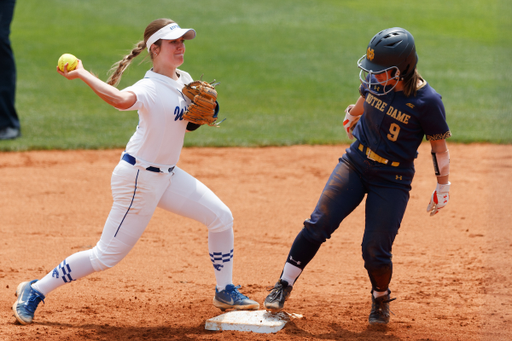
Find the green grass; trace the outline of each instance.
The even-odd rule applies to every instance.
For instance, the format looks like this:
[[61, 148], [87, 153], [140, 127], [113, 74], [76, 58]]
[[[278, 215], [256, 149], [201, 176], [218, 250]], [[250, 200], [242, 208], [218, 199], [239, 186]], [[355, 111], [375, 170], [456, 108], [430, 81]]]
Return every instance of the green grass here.
[[[363, 54], [370, 38], [381, 29], [397, 26], [405, 27], [415, 36], [419, 58], [418, 68], [422, 74], [443, 97], [454, 142], [512, 143], [512, 117], [509, 112], [512, 59], [511, 18], [512, 6], [508, 0], [479, 0], [387, 2], [374, 0], [364, 2], [331, 0], [316, 1], [296, 0], [268, 1], [197, 0], [151, 1], [118, 0], [100, 1], [25, 0], [17, 2], [11, 36], [18, 69], [17, 108], [21, 120], [23, 136], [17, 140], [0, 142], [0, 150], [66, 149], [85, 148], [95, 149], [124, 147], [135, 129], [138, 119], [136, 112], [120, 112], [104, 103], [83, 82], [66, 80], [54, 70], [61, 53], [72, 53], [82, 59], [84, 66], [104, 80], [111, 65], [122, 58], [142, 36], [145, 26], [154, 19], [168, 16], [184, 27], [194, 27], [198, 33], [197, 38], [187, 43], [187, 52], [183, 68], [194, 77], [220, 81], [218, 89], [221, 108], [220, 117], [228, 119], [218, 128], [204, 127], [186, 136], [185, 146], [255, 146], [309, 144], [332, 144], [348, 142], [342, 128], [343, 108], [357, 99], [359, 82], [356, 61]], [[125, 74], [119, 87], [123, 88], [141, 79], [151, 64], [142, 61], [144, 54], [137, 58]]]

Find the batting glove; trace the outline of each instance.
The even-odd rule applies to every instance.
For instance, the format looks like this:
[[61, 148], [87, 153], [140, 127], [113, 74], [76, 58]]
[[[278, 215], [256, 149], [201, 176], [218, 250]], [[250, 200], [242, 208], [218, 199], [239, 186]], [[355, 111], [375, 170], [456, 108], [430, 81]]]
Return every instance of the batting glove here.
[[451, 184], [449, 181], [448, 184], [437, 184], [436, 190], [432, 194], [429, 204], [427, 208], [427, 212], [430, 212], [430, 216], [433, 216], [439, 212], [439, 210], [446, 206], [449, 200], [449, 189]]
[[352, 134], [354, 128], [358, 121], [360, 117], [361, 116], [354, 116], [350, 114], [350, 112], [355, 105], [351, 103], [345, 110], [345, 117], [343, 123], [344, 128], [350, 140], [354, 138]]

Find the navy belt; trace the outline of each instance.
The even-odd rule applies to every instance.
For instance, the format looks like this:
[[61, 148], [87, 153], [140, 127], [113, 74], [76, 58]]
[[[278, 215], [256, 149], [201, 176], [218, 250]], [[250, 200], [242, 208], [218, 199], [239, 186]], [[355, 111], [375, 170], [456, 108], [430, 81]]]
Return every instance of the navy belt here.
[[[136, 158], [132, 156], [129, 154], [125, 153], [122, 157], [122, 159], [132, 165], [135, 165], [136, 163]], [[152, 166], [150, 166], [145, 169], [152, 172], [156, 172], [158, 173], [163, 172], [160, 168]], [[169, 173], [172, 172], [175, 167], [173, 166], [174, 167], [170, 167], [168, 170]]]

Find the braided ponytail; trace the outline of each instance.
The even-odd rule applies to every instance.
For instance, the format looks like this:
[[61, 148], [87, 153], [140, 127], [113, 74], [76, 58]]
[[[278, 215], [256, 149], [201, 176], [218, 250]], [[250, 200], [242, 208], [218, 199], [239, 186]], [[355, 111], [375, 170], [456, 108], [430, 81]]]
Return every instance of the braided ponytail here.
[[[117, 62], [113, 65], [109, 71], [110, 76], [107, 81], [107, 83], [114, 86], [118, 85], [124, 72], [131, 63], [133, 59], [139, 55], [142, 51], [146, 49], [146, 42], [152, 35], [163, 27], [171, 23], [175, 23], [172, 19], [157, 19], [151, 22], [146, 28], [144, 34], [144, 40], [137, 43], [129, 54], [125, 56], [122, 60]], [[158, 41], [153, 44], [160, 46], [162, 40], [158, 40]], [[151, 59], [153, 59], [153, 55], [151, 54]]]
[[124, 72], [131, 63], [134, 58], [138, 56], [146, 47], [146, 43], [143, 41], [139, 41], [135, 46], [129, 54], [125, 56], [122, 60], [117, 62], [113, 65], [109, 71], [110, 76], [107, 81], [107, 83], [114, 86], [118, 85]]

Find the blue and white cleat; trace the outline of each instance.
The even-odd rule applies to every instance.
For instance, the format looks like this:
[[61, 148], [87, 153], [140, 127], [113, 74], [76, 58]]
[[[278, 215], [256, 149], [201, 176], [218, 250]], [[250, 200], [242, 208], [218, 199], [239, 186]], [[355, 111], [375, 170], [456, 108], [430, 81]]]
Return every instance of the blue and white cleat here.
[[14, 315], [19, 323], [24, 325], [32, 323], [35, 311], [38, 305], [42, 300], [44, 304], [45, 296], [41, 293], [35, 290], [31, 286], [31, 284], [37, 282], [37, 279], [29, 282], [23, 282], [18, 285], [15, 295], [18, 297], [12, 308]]
[[255, 310], [259, 308], [259, 303], [250, 299], [237, 290], [241, 287], [232, 285], [234, 284], [230, 284], [226, 286], [225, 290], [219, 292], [216, 287], [215, 295], [213, 299], [213, 305], [218, 308], [224, 311], [228, 309], [245, 310]]

